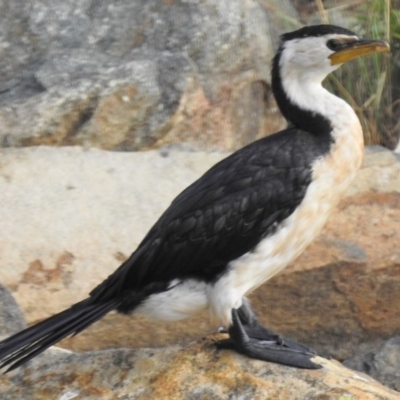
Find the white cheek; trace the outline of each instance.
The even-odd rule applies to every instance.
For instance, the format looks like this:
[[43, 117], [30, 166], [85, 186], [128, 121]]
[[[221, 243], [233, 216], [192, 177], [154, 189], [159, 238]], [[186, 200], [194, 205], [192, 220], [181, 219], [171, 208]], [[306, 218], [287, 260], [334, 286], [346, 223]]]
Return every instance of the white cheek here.
[[300, 73], [321, 76], [321, 79], [334, 70], [331, 65], [329, 57], [333, 52], [326, 47], [326, 38], [314, 38], [316, 37], [290, 41], [285, 44], [281, 59], [281, 69], [284, 74], [288, 74], [290, 70], [294, 74]]
[[[348, 36], [333, 34], [319, 37], [312, 37], [293, 40], [284, 43], [284, 47], [281, 58], [281, 67], [282, 75], [290, 76], [292, 73], [292, 78], [296, 77], [305, 80], [322, 81], [327, 75], [337, 69], [340, 65], [333, 66], [329, 57], [335, 52], [327, 47], [327, 42], [331, 39], [348, 39]], [[356, 35], [354, 38], [357, 39]]]

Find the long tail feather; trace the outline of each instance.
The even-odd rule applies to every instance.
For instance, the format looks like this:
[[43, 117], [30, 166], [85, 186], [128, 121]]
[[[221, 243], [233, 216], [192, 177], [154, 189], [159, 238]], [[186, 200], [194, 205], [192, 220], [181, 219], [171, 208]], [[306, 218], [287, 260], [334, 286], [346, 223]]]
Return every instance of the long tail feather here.
[[0, 342], [0, 369], [4, 367], [9, 366], [6, 372], [10, 371], [18, 367], [69, 335], [78, 333], [101, 318], [109, 312], [117, 308], [120, 302], [117, 300], [109, 300], [105, 302], [94, 302], [89, 298], [74, 305], [68, 309], [57, 314], [12, 336]]

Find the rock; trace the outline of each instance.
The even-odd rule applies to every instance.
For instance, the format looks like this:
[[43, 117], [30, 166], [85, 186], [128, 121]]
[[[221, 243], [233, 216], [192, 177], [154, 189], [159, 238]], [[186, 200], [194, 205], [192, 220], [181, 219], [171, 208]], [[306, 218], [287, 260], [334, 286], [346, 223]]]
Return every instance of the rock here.
[[361, 348], [354, 357], [345, 361], [346, 366], [356, 370], [364, 372], [378, 380], [385, 385], [400, 392], [400, 337], [394, 337], [372, 348]]
[[26, 326], [23, 314], [21, 310], [16, 302], [7, 288], [0, 284], [0, 301], [1, 305], [0, 310], [0, 336], [8, 336], [15, 332], [19, 331], [25, 328]]
[[400, 154], [388, 150], [380, 146], [375, 145], [367, 147], [366, 155], [362, 166], [357, 176], [350, 188], [348, 194], [350, 196], [369, 191], [371, 192], [396, 193], [400, 192], [400, 163]]
[[15, 93], [15, 96], [22, 95], [20, 84], [23, 80], [25, 82], [23, 90], [27, 96], [36, 89], [32, 77], [34, 69], [46, 50], [43, 45], [39, 40], [37, 36], [30, 26], [29, 19], [29, 8], [23, 0], [0, 0], [0, 25], [2, 28], [0, 32], [0, 104], [4, 105], [2, 101], [6, 93]]
[[[0, 281], [12, 290], [30, 324], [63, 309], [86, 296], [91, 289], [114, 270], [135, 248], [146, 232], [177, 193], [193, 181], [210, 166], [225, 156], [221, 153], [190, 152], [186, 150], [168, 149], [130, 154], [72, 147], [59, 148], [40, 147], [23, 149], [3, 149], [0, 153], [0, 220]], [[340, 204], [321, 235], [295, 263], [254, 292], [251, 299], [257, 314], [267, 326], [294, 339], [308, 344], [341, 360], [351, 358], [361, 343], [372, 343], [398, 335], [400, 331], [400, 310], [396, 307], [400, 285], [399, 221], [400, 217], [400, 166], [397, 156], [381, 148], [367, 149], [364, 164], [347, 196]], [[73, 350], [91, 350], [115, 347], [153, 347], [187, 343], [215, 331], [217, 327], [210, 324], [206, 315], [191, 320], [174, 323], [153, 322], [137, 316], [128, 317], [111, 314], [76, 337], [66, 340], [60, 345]]]
[[116, 150], [147, 149], [184, 141], [199, 148], [233, 149], [276, 130], [283, 122], [270, 95], [270, 62], [272, 55], [272, 41], [284, 27], [278, 11], [284, 9], [284, 15], [295, 17], [295, 11], [288, 0], [270, 1], [267, 9], [257, 2], [246, 0], [196, 1], [123, 0], [111, 4], [106, 1], [68, 0], [60, 4], [46, 1], [0, 0], [0, 23], [3, 28], [0, 34], [0, 86], [0, 145], [4, 147], [35, 145], [84, 145]]
[[337, 400], [357, 399], [364, 400], [398, 400], [398, 393], [386, 388], [366, 375], [344, 368], [338, 362], [315, 358], [323, 365], [323, 369], [311, 371], [285, 367], [274, 364], [252, 360], [230, 351], [217, 351], [212, 343], [216, 336], [212, 336], [184, 347], [171, 347], [166, 349], [106, 350], [81, 354], [51, 349], [36, 359], [26, 368], [0, 377], [0, 392], [2, 400], [27, 399], [86, 399], [177, 399], [258, 399], [301, 400], [306, 399]]
[[[366, 375], [347, 369], [336, 362], [317, 357], [313, 360], [324, 367], [319, 370], [302, 370], [249, 359], [231, 351], [218, 351], [213, 342], [225, 336], [216, 334], [188, 345], [154, 349], [120, 349], [75, 353], [55, 348], [50, 348], [25, 366], [0, 377], [0, 395], [2, 400], [25, 399], [45, 400], [50, 399], [68, 400], [76, 398], [88, 400], [95, 399], [195, 399], [261, 399], [270, 398], [283, 400], [326, 399], [398, 400], [398, 393], [386, 388]], [[7, 308], [12, 299], [0, 291], [0, 326], [9, 321], [2, 319], [3, 311], [1, 307]]]

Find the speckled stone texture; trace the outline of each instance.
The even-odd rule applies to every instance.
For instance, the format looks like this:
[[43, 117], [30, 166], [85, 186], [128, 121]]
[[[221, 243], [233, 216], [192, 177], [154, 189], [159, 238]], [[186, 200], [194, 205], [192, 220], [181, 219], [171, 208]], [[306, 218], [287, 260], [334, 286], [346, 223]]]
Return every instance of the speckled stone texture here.
[[289, 0], [258, 1], [242, 0], [196, 0], [186, 1], [164, 0], [121, 0], [116, 2], [84, 0], [46, 1], [0, 0], [0, 131], [0, 147], [32, 145], [82, 145], [117, 150], [136, 150], [185, 141], [196, 147], [233, 149], [277, 129], [283, 121], [270, 99], [270, 62], [273, 52], [272, 43], [283, 30], [284, 16], [295, 19], [296, 14]]
[[[48, 400], [52, 399], [63, 400], [81, 399], [90, 400], [150, 399], [171, 400], [202, 400], [206, 399], [219, 400], [256, 400], [260, 399], [299, 400], [313, 399], [326, 400], [394, 400], [399, 398], [398, 393], [386, 388], [366, 375], [348, 369], [335, 362], [318, 357], [314, 360], [324, 367], [319, 370], [302, 370], [249, 359], [230, 351], [217, 351], [213, 341], [223, 336], [214, 335], [185, 346], [176, 346], [160, 349], [139, 349], [133, 350], [123, 349], [96, 351], [78, 354], [55, 348], [51, 348], [24, 367], [5, 375], [0, 375], [0, 396], [2, 400]], [[2, 297], [0, 305], [0, 317], [2, 316], [1, 307], [7, 307]]]

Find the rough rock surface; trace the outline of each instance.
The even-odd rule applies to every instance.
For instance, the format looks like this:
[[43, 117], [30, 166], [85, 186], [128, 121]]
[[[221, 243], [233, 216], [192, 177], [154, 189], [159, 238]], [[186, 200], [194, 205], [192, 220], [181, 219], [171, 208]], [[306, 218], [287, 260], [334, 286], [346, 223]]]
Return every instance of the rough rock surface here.
[[1, 305], [0, 310], [0, 336], [7, 336], [14, 332], [21, 330], [26, 326], [23, 314], [21, 310], [9, 291], [8, 292], [7, 288], [0, 284], [0, 301]]
[[[213, 342], [224, 335], [214, 335], [185, 346], [173, 346], [162, 349], [120, 349], [77, 353], [51, 348], [24, 367], [5, 375], [0, 375], [0, 396], [2, 400], [41, 400], [56, 399], [60, 400], [83, 399], [87, 400], [148, 399], [172, 399], [180, 400], [211, 399], [215, 400], [224, 399], [250, 400], [265, 399], [294, 400], [316, 399], [325, 400], [398, 400], [398, 393], [386, 388], [366, 375], [348, 369], [335, 362], [318, 357], [314, 360], [324, 367], [319, 370], [309, 371], [286, 367], [249, 359], [230, 351], [217, 351]], [[5, 289], [0, 287], [0, 326], [9, 321], [2, 318], [3, 310], [14, 306], [14, 302]], [[17, 323], [23, 324], [21, 317], [15, 316]]]
[[85, 353], [68, 353], [64, 351], [52, 350], [32, 363], [31, 367], [23, 371], [0, 377], [0, 395], [3, 400], [30, 399], [40, 400], [57, 399], [113, 400], [122, 399], [167, 399], [186, 400], [207, 399], [220, 400], [224, 399], [247, 400], [267, 399], [294, 400], [316, 399], [325, 400], [394, 400], [399, 398], [398, 393], [386, 388], [366, 375], [347, 369], [336, 362], [323, 359], [317, 359], [325, 368], [315, 371], [301, 370], [248, 359], [232, 352], [215, 350], [211, 337], [183, 347], [173, 347], [165, 349], [109, 350]]
[[355, 370], [366, 373], [379, 381], [385, 385], [400, 392], [400, 337], [399, 336], [390, 339], [374, 347], [366, 345], [360, 346], [360, 348], [355, 356], [345, 361], [344, 365]]
[[117, 2], [84, 0], [66, 0], [61, 3], [44, 0], [29, 2], [22, 0], [0, 0], [0, 142], [0, 146], [49, 145], [80, 145], [100, 147], [104, 149], [129, 150], [147, 148], [184, 141], [190, 142], [192, 146], [232, 149], [275, 130], [283, 122], [276, 109], [266, 110], [266, 101], [270, 106], [269, 73], [272, 50], [271, 38], [282, 32], [282, 15], [294, 17], [295, 12], [288, 0], [261, 2], [250, 0], [121, 0]]

